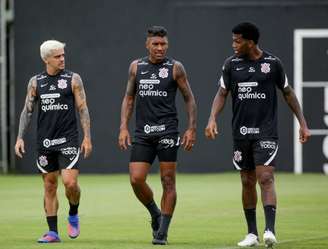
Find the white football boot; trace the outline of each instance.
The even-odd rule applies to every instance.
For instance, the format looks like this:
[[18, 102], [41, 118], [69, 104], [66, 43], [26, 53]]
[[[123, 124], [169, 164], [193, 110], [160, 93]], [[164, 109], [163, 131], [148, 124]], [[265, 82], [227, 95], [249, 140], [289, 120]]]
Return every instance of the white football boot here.
[[264, 243], [267, 248], [272, 248], [274, 244], [278, 243], [277, 242], [277, 240], [275, 236], [270, 230], [266, 230], [263, 235], [263, 239]]
[[259, 241], [258, 236], [254, 235], [256, 234], [250, 233], [246, 235], [244, 240], [240, 241], [237, 245], [241, 247], [246, 247], [257, 246], [259, 245]]

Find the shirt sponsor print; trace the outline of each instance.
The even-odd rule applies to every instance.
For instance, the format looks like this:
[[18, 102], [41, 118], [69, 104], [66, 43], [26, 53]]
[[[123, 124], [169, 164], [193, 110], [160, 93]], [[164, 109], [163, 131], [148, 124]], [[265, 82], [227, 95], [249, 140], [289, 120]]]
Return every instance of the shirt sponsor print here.
[[255, 90], [258, 86], [258, 82], [239, 82], [238, 84], [237, 82], [238, 88], [238, 97], [240, 100], [249, 99], [266, 99], [266, 94], [264, 93], [258, 92]]

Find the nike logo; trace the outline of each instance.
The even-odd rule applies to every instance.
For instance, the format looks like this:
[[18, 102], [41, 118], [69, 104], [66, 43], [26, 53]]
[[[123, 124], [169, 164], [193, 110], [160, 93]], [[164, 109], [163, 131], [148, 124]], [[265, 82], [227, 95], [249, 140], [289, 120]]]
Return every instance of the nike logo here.
[[41, 88], [47, 86], [48, 84], [47, 82], [46, 84], [41, 84], [41, 86], [40, 84]]
[[144, 71], [146, 72], [141, 71], [142, 76], [143, 75], [148, 73], [150, 71]]
[[74, 156], [68, 159], [72, 160], [76, 157]]
[[275, 152], [273, 151], [269, 153], [270, 156]]
[[244, 69], [244, 67], [243, 67], [238, 68], [237, 66], [236, 71], [239, 71]]

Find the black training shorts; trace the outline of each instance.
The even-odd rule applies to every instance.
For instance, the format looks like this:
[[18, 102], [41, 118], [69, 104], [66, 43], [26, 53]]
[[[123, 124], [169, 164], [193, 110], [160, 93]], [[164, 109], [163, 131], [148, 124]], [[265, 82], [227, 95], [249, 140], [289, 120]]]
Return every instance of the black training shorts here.
[[264, 165], [265, 166], [275, 166], [275, 158], [277, 154], [278, 148], [278, 140], [271, 138], [266, 139], [246, 140], [234, 140], [233, 151], [233, 164], [237, 170], [254, 170], [256, 166]]
[[77, 143], [69, 143], [64, 146], [54, 149], [50, 150], [40, 149], [38, 150], [37, 165], [38, 169], [40, 173], [48, 173], [56, 171], [62, 169], [78, 169], [78, 163], [80, 152], [79, 147]]
[[145, 137], [147, 136], [136, 136], [132, 145], [132, 149], [131, 153], [130, 162], [146, 162], [152, 164], [157, 155], [160, 162], [177, 162], [177, 154], [180, 143], [180, 137], [176, 134], [167, 134], [169, 135]]

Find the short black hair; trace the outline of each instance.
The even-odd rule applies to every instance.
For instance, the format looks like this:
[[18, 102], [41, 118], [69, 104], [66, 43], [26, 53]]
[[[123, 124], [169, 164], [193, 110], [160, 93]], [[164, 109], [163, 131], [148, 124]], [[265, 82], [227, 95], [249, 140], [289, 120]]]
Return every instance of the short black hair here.
[[244, 39], [253, 40], [255, 44], [257, 44], [259, 40], [260, 34], [258, 27], [254, 24], [250, 22], [242, 22], [244, 23], [240, 23], [234, 27], [233, 26], [232, 33], [237, 34], [241, 34]]
[[149, 28], [148, 27], [147, 36], [148, 37], [152, 37], [156, 36], [163, 37], [167, 36], [167, 32], [168, 33], [165, 27], [161, 26], [153, 26]]

